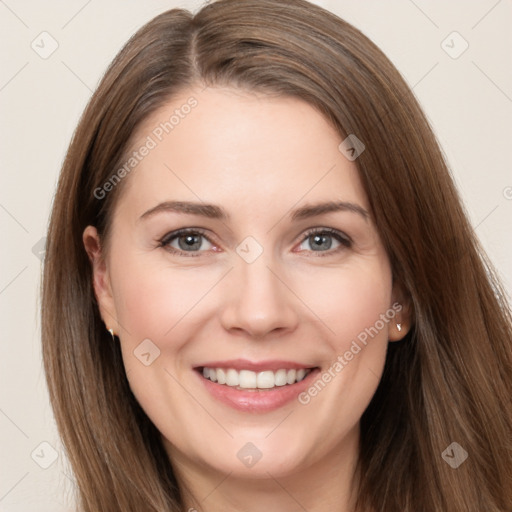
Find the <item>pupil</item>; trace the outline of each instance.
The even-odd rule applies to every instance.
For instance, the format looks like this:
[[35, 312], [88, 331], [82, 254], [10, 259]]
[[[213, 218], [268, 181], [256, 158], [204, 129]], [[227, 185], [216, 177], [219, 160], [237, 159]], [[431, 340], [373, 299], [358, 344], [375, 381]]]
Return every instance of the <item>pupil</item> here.
[[[200, 235], [184, 235], [184, 236], [180, 238], [179, 244], [181, 249], [188, 250], [186, 249], [194, 248], [196, 249], [200, 247], [200, 240], [199, 242]], [[185, 242], [183, 244], [181, 243], [184, 238]]]
[[314, 241], [314, 245], [317, 247], [321, 247], [323, 242], [324, 243], [327, 239], [327, 244], [325, 248], [328, 249], [332, 246], [332, 242], [329, 236], [321, 235], [313, 235]]

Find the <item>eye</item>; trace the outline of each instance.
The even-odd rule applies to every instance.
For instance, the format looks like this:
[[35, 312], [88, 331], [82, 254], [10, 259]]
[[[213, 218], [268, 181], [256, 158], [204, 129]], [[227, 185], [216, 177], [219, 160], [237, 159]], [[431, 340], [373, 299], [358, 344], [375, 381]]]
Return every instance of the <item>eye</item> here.
[[[208, 238], [203, 231], [197, 228], [185, 228], [166, 234], [159, 242], [159, 246], [173, 253], [189, 256], [198, 256], [201, 252], [212, 249], [216, 250], [216, 248]], [[204, 248], [204, 242], [211, 245]], [[191, 253], [189, 254], [182, 254], [184, 253]]]
[[[303, 244], [308, 244], [312, 252], [316, 252], [331, 254], [347, 248], [351, 248], [352, 242], [349, 237], [338, 231], [330, 228], [315, 228], [306, 232], [299, 248], [302, 248]], [[333, 238], [337, 247], [331, 250], [333, 243]], [[319, 254], [320, 256], [324, 256], [324, 254]]]
[[[219, 251], [218, 247], [213, 244], [206, 235], [204, 231], [198, 228], [185, 228], [166, 234], [159, 242], [159, 247], [163, 247], [171, 253], [186, 256], [200, 256], [202, 252], [210, 250]], [[352, 246], [352, 242], [349, 237], [338, 231], [331, 228], [314, 228], [305, 233], [297, 252], [308, 251], [328, 254], [316, 254], [319, 256], [329, 255]], [[308, 243], [309, 249], [302, 246]], [[211, 246], [204, 247], [205, 242]], [[336, 246], [332, 249], [333, 243], [333, 239]]]

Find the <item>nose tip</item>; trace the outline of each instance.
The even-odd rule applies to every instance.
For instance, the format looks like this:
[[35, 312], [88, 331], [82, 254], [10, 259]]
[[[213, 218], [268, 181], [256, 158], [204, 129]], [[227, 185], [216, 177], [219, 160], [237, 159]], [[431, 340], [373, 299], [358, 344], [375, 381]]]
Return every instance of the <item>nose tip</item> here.
[[227, 285], [228, 291], [221, 313], [221, 320], [225, 330], [236, 331], [243, 331], [255, 339], [261, 339], [272, 334], [282, 333], [294, 330], [297, 326], [298, 318], [293, 300], [293, 295], [283, 282], [283, 278], [261, 258], [260, 258], [251, 264], [242, 263], [233, 270], [230, 281]]

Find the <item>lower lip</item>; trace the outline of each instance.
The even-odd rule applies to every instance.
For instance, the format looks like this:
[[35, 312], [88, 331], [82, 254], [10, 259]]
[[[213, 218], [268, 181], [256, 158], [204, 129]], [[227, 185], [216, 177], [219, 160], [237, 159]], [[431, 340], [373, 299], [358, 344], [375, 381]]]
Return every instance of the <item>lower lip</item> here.
[[216, 383], [209, 380], [202, 376], [202, 373], [195, 371], [206, 389], [213, 397], [235, 409], [245, 412], [266, 412], [275, 410], [283, 406], [297, 398], [299, 394], [305, 390], [320, 371], [319, 368], [315, 368], [301, 381], [294, 384], [254, 391], [241, 390], [225, 385]]

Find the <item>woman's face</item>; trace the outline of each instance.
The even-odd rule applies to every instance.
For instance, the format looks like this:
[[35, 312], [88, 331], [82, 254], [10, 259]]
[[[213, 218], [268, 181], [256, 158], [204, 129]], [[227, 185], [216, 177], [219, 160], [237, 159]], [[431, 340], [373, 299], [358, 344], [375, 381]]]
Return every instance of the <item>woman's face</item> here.
[[287, 475], [357, 450], [359, 419], [372, 398], [382, 373], [388, 341], [401, 338], [407, 330], [397, 331], [396, 323], [404, 320], [397, 307], [389, 261], [376, 230], [352, 155], [339, 149], [342, 138], [313, 107], [297, 99], [269, 97], [229, 88], [210, 88], [183, 93], [146, 120], [139, 130], [130, 155], [138, 161], [129, 172], [114, 213], [108, 253], [102, 262], [96, 230], [88, 226], [83, 239], [94, 265], [95, 288], [104, 322], [118, 334], [127, 376], [135, 397], [160, 432], [175, 464], [255, 477]]

